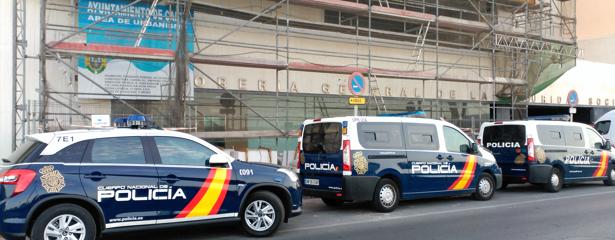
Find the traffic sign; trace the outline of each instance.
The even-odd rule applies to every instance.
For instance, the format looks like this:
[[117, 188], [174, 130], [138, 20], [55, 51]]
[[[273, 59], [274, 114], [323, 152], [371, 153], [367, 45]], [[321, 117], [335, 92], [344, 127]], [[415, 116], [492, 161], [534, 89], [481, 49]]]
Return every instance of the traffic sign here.
[[351, 105], [365, 105], [367, 101], [366, 98], [362, 97], [349, 97], [348, 102]]
[[579, 99], [577, 92], [574, 90], [570, 90], [567, 96], [567, 104], [572, 108], [573, 108], [578, 105]]
[[349, 90], [352, 94], [357, 96], [364, 92], [366, 87], [365, 80], [361, 72], [354, 72], [349, 76], [348, 81], [348, 86]]

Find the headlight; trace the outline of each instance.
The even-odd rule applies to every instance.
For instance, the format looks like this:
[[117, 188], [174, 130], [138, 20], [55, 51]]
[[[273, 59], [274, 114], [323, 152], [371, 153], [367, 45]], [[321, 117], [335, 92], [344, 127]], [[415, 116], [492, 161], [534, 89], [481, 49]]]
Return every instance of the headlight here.
[[292, 182], [296, 182], [298, 181], [298, 177], [295, 173], [290, 170], [284, 168], [280, 168], [276, 171], [280, 172], [285, 173], [289, 178]]

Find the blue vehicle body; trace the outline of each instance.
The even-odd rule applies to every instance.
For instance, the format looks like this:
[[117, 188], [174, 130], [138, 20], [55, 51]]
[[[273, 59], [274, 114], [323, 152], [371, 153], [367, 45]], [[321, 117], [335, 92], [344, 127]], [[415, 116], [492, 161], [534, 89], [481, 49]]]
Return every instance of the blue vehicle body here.
[[[492, 177], [495, 189], [501, 185], [501, 171], [492, 155], [483, 149], [476, 149], [476, 151], [448, 151], [445, 146], [447, 141], [443, 137], [442, 129], [446, 128], [457, 132], [467, 140], [466, 147], [470, 147], [473, 142], [452, 125], [445, 122], [426, 119], [392, 118], [375, 117], [357, 118], [346, 118], [332, 118], [305, 122], [302, 129], [300, 164], [300, 176], [304, 189], [304, 194], [318, 197], [329, 200], [348, 201], [371, 201], [375, 199], [377, 186], [382, 179], [390, 179], [396, 184], [402, 200], [443, 196], [471, 194], [475, 192], [480, 175], [485, 172]], [[433, 139], [433, 143], [421, 145], [420, 141], [413, 141], [411, 134], [418, 134]], [[348, 155], [350, 166], [344, 163], [344, 155]], [[425, 127], [432, 128], [432, 132], [422, 132]], [[381, 141], [365, 139], [373, 135], [373, 139], [385, 139]]]
[[[155, 143], [151, 136], [140, 136], [144, 148], [146, 164], [93, 163], [91, 158], [93, 145], [96, 139], [88, 139], [74, 143], [52, 155], [41, 154], [48, 144], [34, 139], [34, 151], [28, 151], [16, 162], [1, 167], [0, 173], [23, 170], [35, 174], [31, 182], [24, 191], [14, 195], [15, 185], [0, 184], [0, 234], [6, 238], [21, 238], [28, 234], [37, 216], [50, 207], [62, 203], [70, 203], [78, 205], [88, 210], [97, 223], [97, 233], [115, 231], [124, 231], [139, 228], [150, 228], [174, 226], [180, 224], [228, 221], [237, 221], [241, 219], [241, 211], [250, 195], [256, 191], [267, 191], [276, 195], [284, 205], [284, 221], [301, 213], [302, 191], [293, 173], [278, 166], [243, 162], [236, 160], [223, 165], [211, 165], [195, 166], [162, 164]], [[156, 130], [127, 130], [122, 131], [150, 131], [163, 132]]]

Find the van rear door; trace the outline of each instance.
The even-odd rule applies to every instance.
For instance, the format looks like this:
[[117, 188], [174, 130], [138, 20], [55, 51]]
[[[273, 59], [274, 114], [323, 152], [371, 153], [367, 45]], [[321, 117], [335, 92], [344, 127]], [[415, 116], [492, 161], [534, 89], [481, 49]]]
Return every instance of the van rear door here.
[[300, 174], [302, 179], [304, 188], [315, 190], [342, 192], [343, 180], [342, 173], [343, 169], [342, 162], [342, 124], [338, 122], [317, 122], [305, 126], [303, 130], [302, 143], [302, 150]]
[[504, 176], [522, 177], [527, 176], [528, 163], [527, 160], [527, 146], [525, 145], [526, 139], [526, 128], [524, 125], [502, 124], [495, 124], [497, 125], [486, 126], [483, 131], [482, 137], [482, 141], [485, 147], [491, 151], [496, 159], [498, 164], [501, 168]]

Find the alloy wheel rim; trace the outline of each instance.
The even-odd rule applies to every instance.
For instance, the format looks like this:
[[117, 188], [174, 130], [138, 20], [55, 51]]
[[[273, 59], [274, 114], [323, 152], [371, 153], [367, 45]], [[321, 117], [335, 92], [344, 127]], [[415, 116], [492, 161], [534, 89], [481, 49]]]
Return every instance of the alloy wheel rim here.
[[382, 205], [388, 208], [392, 207], [394, 204], [396, 199], [395, 192], [392, 186], [390, 185], [386, 185], [382, 187], [379, 193], [379, 198]]
[[69, 214], [63, 214], [54, 218], [46, 225], [44, 233], [44, 240], [84, 240], [86, 235], [86, 228], [84, 222], [79, 218], [73, 215]]
[[555, 187], [559, 186], [560, 180], [558, 174], [554, 173], [553, 173], [551, 177], [551, 182], [553, 187]]
[[273, 224], [275, 220], [276, 216], [274, 207], [270, 203], [266, 201], [261, 200], [257, 200], [250, 203], [246, 209], [244, 214], [246, 223], [252, 230], [260, 232], [268, 230]]
[[491, 193], [492, 189], [491, 183], [488, 179], [484, 178], [479, 181], [479, 191], [482, 196], [487, 196]]

